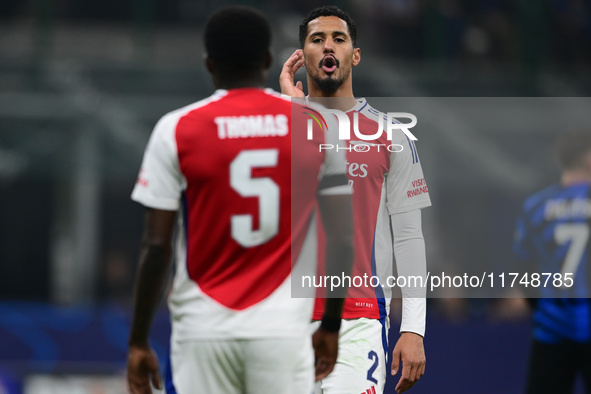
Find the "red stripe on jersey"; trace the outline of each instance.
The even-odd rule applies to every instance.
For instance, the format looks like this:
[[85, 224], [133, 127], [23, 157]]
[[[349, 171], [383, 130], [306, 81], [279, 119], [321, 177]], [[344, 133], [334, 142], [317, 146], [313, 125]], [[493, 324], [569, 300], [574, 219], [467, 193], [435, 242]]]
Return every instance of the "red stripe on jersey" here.
[[[232, 89], [221, 99], [189, 112], [179, 120], [176, 130], [176, 140], [181, 171], [188, 183], [185, 193], [187, 212], [187, 271], [190, 278], [197, 283], [203, 292], [221, 304], [233, 309], [242, 310], [263, 300], [281, 285], [291, 272], [291, 169], [291, 135], [280, 128], [284, 125], [289, 128], [291, 120], [291, 103], [259, 89]], [[324, 159], [323, 154], [313, 153], [306, 164], [316, 176], [305, 178], [318, 182], [318, 171]], [[313, 209], [316, 187], [312, 184], [306, 186], [310, 195], [303, 199], [296, 208], [309, 213]], [[298, 233], [295, 238], [297, 252], [304, 236]], [[306, 228], [300, 222], [308, 218], [304, 215], [293, 228]], [[263, 123], [264, 135], [251, 136], [258, 131]], [[263, 229], [260, 217], [267, 217]], [[259, 231], [261, 240], [252, 234]], [[278, 210], [273, 208], [278, 201]]]

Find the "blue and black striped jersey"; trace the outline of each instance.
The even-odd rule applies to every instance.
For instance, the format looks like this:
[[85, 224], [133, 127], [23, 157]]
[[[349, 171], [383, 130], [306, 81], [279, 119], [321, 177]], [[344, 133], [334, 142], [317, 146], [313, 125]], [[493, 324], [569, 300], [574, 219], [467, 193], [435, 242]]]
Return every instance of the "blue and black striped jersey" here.
[[572, 273], [573, 285], [568, 288], [564, 287], [557, 289], [552, 282], [538, 288], [539, 292], [533, 315], [534, 325], [533, 337], [541, 342], [554, 343], [566, 339], [578, 342], [591, 342], [591, 304], [589, 300], [590, 258], [591, 253], [590, 238], [591, 216], [591, 183], [580, 183], [566, 187], [555, 185], [533, 195], [525, 201], [522, 212], [517, 222], [513, 248], [522, 270], [531, 273]]

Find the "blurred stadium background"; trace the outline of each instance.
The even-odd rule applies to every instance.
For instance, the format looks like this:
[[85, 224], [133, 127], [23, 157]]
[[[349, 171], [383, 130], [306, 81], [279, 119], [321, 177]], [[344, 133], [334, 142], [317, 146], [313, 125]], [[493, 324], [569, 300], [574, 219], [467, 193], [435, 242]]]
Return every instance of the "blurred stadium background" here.
[[[142, 208], [129, 199], [147, 139], [156, 120], [168, 111], [209, 95], [214, 88], [203, 64], [201, 31], [208, 14], [228, 1], [159, 0], [2, 0], [0, 7], [0, 393], [122, 393], [133, 278], [142, 222]], [[341, 0], [333, 3], [348, 11], [357, 22], [363, 62], [354, 71], [354, 93], [359, 96], [436, 97], [444, 96], [541, 97], [589, 97], [591, 90], [591, 0]], [[434, 206], [424, 211], [424, 228], [430, 265], [463, 267], [483, 259], [506, 267], [511, 257], [510, 246], [515, 216], [525, 195], [555, 181], [558, 174], [548, 150], [557, 130], [543, 129], [525, 132], [469, 130], [461, 135], [462, 145], [452, 136], [419, 135], [419, 149]], [[528, 315], [493, 299], [430, 300], [426, 339], [427, 373], [411, 392], [418, 393], [521, 393], [529, 340]], [[307, 11], [324, 3], [310, 0], [251, 1], [246, 3], [262, 10], [274, 24], [274, 62], [268, 85], [279, 90], [277, 80], [282, 62], [298, 47], [297, 26]], [[164, 305], [153, 329], [153, 342], [163, 361], [167, 352], [168, 318]]]

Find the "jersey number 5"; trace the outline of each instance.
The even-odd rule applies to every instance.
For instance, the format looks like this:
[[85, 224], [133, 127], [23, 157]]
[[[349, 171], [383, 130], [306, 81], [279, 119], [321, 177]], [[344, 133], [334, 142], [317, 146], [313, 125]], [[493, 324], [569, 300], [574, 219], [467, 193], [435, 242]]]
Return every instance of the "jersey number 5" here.
[[230, 166], [230, 185], [241, 197], [258, 197], [259, 229], [253, 231], [253, 216], [248, 214], [239, 214], [231, 216], [231, 234], [233, 239], [245, 248], [260, 245], [268, 241], [278, 233], [279, 223], [279, 187], [273, 180], [267, 177], [252, 178], [252, 169], [263, 167], [276, 167], [278, 162], [278, 149], [263, 149], [242, 151], [235, 157]]

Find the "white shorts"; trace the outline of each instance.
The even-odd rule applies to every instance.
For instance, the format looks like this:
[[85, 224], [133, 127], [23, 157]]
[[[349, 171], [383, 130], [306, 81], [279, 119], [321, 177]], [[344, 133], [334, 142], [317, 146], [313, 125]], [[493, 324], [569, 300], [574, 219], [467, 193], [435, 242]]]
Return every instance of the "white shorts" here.
[[[339, 351], [336, 365], [332, 373], [327, 377], [316, 384], [315, 389], [315, 394], [383, 394], [386, 378], [386, 360], [388, 347], [387, 340], [387, 334], [389, 327], [388, 319], [381, 320], [364, 318], [343, 320], [339, 338]], [[312, 322], [312, 329], [316, 330], [321, 322]]]
[[313, 354], [310, 336], [302, 338], [244, 339], [210, 340], [196, 340], [172, 343], [170, 364], [171, 370], [167, 372], [166, 382], [167, 394], [177, 393], [182, 394], [205, 393], [228, 394], [243, 394], [248, 393], [267, 394], [309, 394], [313, 392], [314, 379]]

